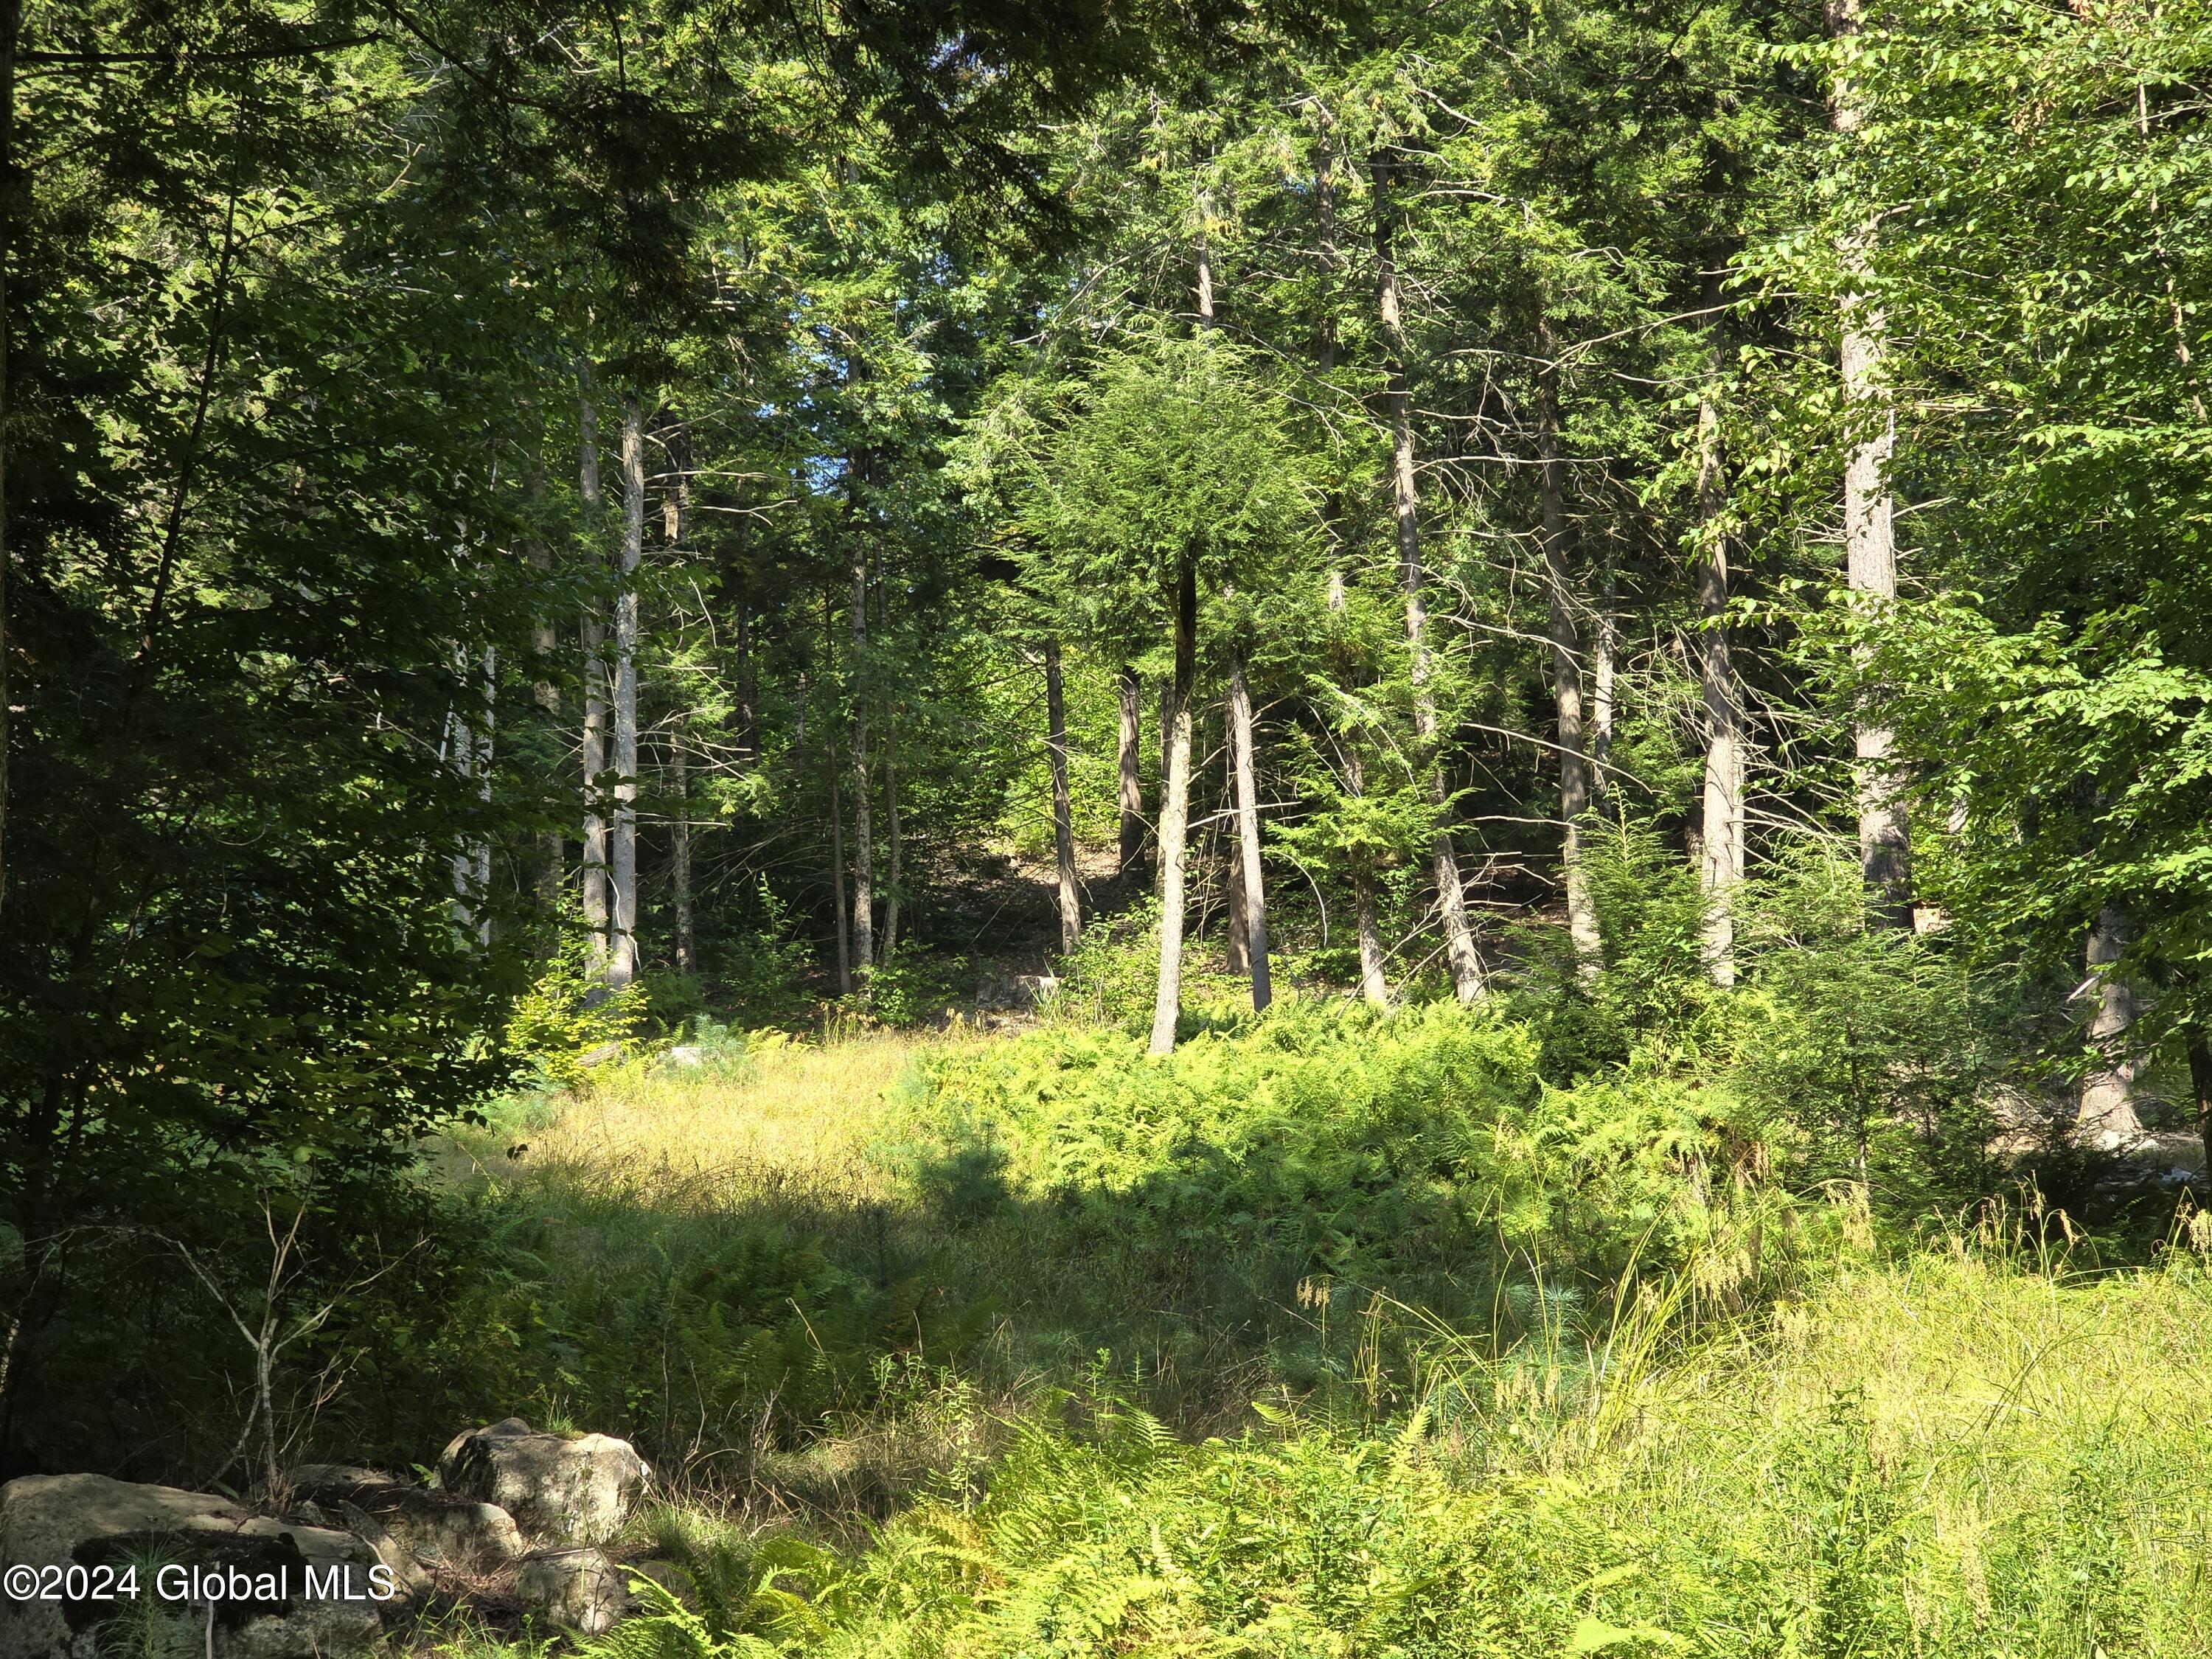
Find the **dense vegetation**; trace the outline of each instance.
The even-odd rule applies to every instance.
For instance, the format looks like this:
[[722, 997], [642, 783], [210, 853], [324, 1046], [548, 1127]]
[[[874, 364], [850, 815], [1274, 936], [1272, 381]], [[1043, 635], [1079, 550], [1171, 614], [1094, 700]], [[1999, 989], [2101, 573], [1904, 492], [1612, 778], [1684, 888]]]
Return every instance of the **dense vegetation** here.
[[567, 5], [563, 0], [0, 0], [0, 1464], [259, 1488], [288, 1455], [421, 1464], [461, 1421], [514, 1413], [635, 1438], [672, 1503], [629, 1543], [690, 1565], [693, 1590], [617, 1634], [606, 1659], [866, 1653], [2184, 1652], [2205, 1642], [2194, 1605], [2206, 1151], [2212, 1148], [2212, 448], [2202, 374], [2212, 254], [2203, 4], [1993, 0], [1194, 0]]

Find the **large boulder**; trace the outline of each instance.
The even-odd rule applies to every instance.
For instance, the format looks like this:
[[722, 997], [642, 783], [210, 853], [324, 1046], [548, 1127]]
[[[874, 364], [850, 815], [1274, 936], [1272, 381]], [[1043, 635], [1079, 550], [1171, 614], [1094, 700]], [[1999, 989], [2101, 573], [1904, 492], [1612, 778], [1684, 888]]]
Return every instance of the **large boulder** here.
[[432, 1565], [475, 1571], [520, 1557], [525, 1548], [514, 1519], [499, 1506], [451, 1491], [422, 1488], [375, 1470], [337, 1464], [307, 1464], [290, 1469], [284, 1478], [296, 1500], [343, 1516], [349, 1505], [365, 1513], [419, 1560]]
[[[0, 1659], [94, 1659], [125, 1647], [142, 1659], [334, 1659], [369, 1650], [380, 1630], [380, 1607], [393, 1604], [398, 1589], [371, 1546], [349, 1533], [258, 1516], [222, 1497], [87, 1474], [21, 1477], [0, 1488], [0, 1565], [7, 1569], [4, 1601], [0, 1601]], [[24, 1569], [59, 1569], [57, 1599], [16, 1595]]]
[[594, 1547], [569, 1546], [543, 1549], [526, 1554], [515, 1566], [514, 1596], [525, 1607], [556, 1625], [592, 1637], [604, 1632], [629, 1610], [630, 1599], [619, 1572], [605, 1555]]
[[534, 1431], [523, 1419], [513, 1418], [457, 1436], [441, 1457], [440, 1479], [444, 1491], [498, 1506], [511, 1514], [529, 1541], [547, 1546], [598, 1545], [617, 1532], [647, 1483], [650, 1470], [628, 1442], [596, 1433], [572, 1438]]

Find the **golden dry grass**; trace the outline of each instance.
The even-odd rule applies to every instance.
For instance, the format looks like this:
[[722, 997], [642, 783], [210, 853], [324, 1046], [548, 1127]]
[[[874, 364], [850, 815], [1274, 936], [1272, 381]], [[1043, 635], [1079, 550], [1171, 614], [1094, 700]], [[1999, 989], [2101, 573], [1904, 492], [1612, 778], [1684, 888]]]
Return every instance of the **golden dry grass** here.
[[[609, 1069], [556, 1105], [550, 1121], [520, 1133], [462, 1138], [456, 1148], [476, 1174], [502, 1182], [623, 1199], [662, 1212], [792, 1205], [814, 1212], [851, 1211], [890, 1202], [890, 1182], [866, 1155], [883, 1121], [889, 1094], [923, 1054], [978, 1039], [971, 1036], [873, 1032], [816, 1044], [775, 1043], [755, 1053], [741, 1076], [722, 1078], [663, 1066], [631, 1066]], [[519, 1141], [527, 1148], [519, 1158], [507, 1158], [504, 1146]]]

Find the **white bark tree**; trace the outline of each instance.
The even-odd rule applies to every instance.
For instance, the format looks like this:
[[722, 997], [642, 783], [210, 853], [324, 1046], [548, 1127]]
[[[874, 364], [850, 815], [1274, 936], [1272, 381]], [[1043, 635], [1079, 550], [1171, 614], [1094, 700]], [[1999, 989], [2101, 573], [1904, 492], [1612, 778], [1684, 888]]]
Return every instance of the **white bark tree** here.
[[1593, 799], [1587, 755], [1579, 638], [1566, 560], [1565, 465], [1559, 453], [1559, 421], [1555, 368], [1547, 364], [1538, 377], [1537, 410], [1541, 553], [1545, 574], [1552, 674], [1559, 749], [1560, 817], [1563, 822], [1562, 871], [1571, 941], [1579, 979], [1594, 981], [1601, 967], [1601, 942], [1581, 840]]
[[1242, 905], [1254, 1011], [1264, 1011], [1273, 999], [1262, 869], [1253, 712], [1242, 651], [1232, 652], [1230, 665], [1229, 733], [1235, 777], [1240, 878], [1237, 897]]
[[623, 532], [618, 568], [611, 710], [614, 811], [610, 841], [610, 873], [612, 904], [606, 980], [611, 988], [620, 990], [633, 982], [638, 970], [638, 865], [636, 795], [639, 769], [638, 699], [639, 598], [636, 576], [641, 561], [645, 494], [643, 417], [635, 396], [624, 399], [622, 443]]
[[1392, 480], [1394, 510], [1413, 690], [1416, 734], [1425, 750], [1426, 787], [1439, 818], [1431, 842], [1431, 859], [1451, 975], [1459, 1001], [1470, 1004], [1485, 991], [1483, 972], [1468, 913], [1462, 878], [1449, 827], [1443, 819], [1449, 797], [1437, 748], [1440, 738], [1423, 590], [1425, 577], [1419, 531], [1419, 503], [1402, 301], [1394, 250], [1395, 209], [1390, 196], [1391, 163], [1379, 153], [1371, 158], [1380, 323], [1388, 349], [1386, 402], [1392, 430]]
[[[1860, 293], [1844, 296], [1839, 367], [1846, 413], [1856, 431], [1846, 462], [1843, 500], [1847, 588], [1857, 601], [1875, 609], [1893, 604], [1896, 595], [1894, 509], [1887, 477], [1896, 441], [1894, 410], [1882, 376], [1887, 323], [1881, 308]], [[1854, 728], [1859, 846], [1870, 920], [1881, 927], [1909, 927], [1913, 924], [1907, 810], [1893, 758], [1893, 734], [1887, 724], [1863, 714]], [[1863, 117], [1847, 77], [1838, 75], [1830, 101], [1832, 126], [1847, 137], [1861, 130]], [[1840, 41], [1858, 33], [1860, 0], [1831, 0], [1830, 31]], [[1868, 231], [1849, 239], [1839, 252], [1846, 278], [1859, 278], [1866, 269]]]
[[1745, 874], [1743, 715], [1741, 695], [1734, 669], [1726, 617], [1729, 597], [1726, 543], [1721, 524], [1723, 457], [1719, 410], [1710, 389], [1700, 403], [1698, 429], [1699, 536], [1696, 576], [1699, 623], [1699, 669], [1706, 740], [1699, 859], [1700, 887], [1704, 895], [1703, 954], [1710, 975], [1723, 988], [1735, 983], [1734, 898]]
[[2132, 985], [2114, 970], [2126, 946], [2126, 920], [2116, 908], [2107, 905], [2102, 908], [2084, 949], [2087, 975], [2076, 995], [2094, 999], [2087, 1036], [2095, 1057], [2082, 1083], [2076, 1121], [2076, 1133], [2100, 1150], [2112, 1150], [2132, 1146], [2144, 1133], [2134, 1101], [2139, 1064], [2130, 1043], [2137, 1013]]
[[1051, 778], [1060, 947], [1061, 955], [1073, 955], [1080, 943], [1081, 911], [1075, 853], [1061, 653], [1059, 640], [1048, 637], [1043, 648], [1048, 722], [1048, 756]]
[[[605, 625], [595, 604], [586, 605], [580, 623], [584, 678], [584, 710], [580, 758], [584, 797], [581, 905], [588, 935], [591, 962], [595, 969], [603, 968], [607, 957], [610, 919], [608, 825], [604, 811], [608, 714]], [[598, 410], [590, 361], [580, 362], [580, 493], [586, 509], [587, 556], [599, 561], [596, 541], [603, 499], [598, 434]]]

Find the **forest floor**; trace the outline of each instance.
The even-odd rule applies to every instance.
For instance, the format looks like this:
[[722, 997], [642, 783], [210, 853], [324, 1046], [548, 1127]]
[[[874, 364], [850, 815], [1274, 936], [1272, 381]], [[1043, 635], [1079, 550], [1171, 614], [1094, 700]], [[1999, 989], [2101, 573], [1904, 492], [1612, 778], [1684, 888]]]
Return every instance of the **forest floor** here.
[[[959, 1030], [773, 1048], [727, 1079], [628, 1068], [527, 1125], [481, 1133], [454, 1148], [455, 1178], [494, 1180], [551, 1224], [555, 1273], [627, 1276], [632, 1295], [736, 1228], [787, 1227], [838, 1261], [935, 1278], [948, 1297], [988, 1302], [989, 1329], [953, 1366], [921, 1369], [860, 1411], [832, 1411], [798, 1450], [699, 1424], [688, 1465], [661, 1468], [671, 1504], [634, 1522], [629, 1553], [735, 1565], [764, 1584], [812, 1585], [805, 1604], [768, 1595], [726, 1615], [721, 1644], [671, 1638], [685, 1659], [739, 1654], [1646, 1654], [2184, 1655], [2212, 1652], [2203, 1587], [2211, 1555], [2212, 1273], [2185, 1246], [2158, 1269], [2095, 1270], [2014, 1233], [1932, 1237], [1917, 1250], [1850, 1255], [1796, 1297], [1679, 1338], [1681, 1287], [1619, 1322], [1601, 1375], [1587, 1352], [1480, 1352], [1440, 1332], [1411, 1423], [1290, 1408], [1251, 1334], [1176, 1319], [1176, 1285], [1149, 1282], [1109, 1249], [1066, 1260], [1044, 1212], [976, 1226], [909, 1192], [883, 1150], [917, 1099], [916, 1063], [995, 1039]], [[1098, 1348], [1111, 1346], [1160, 1429], [1117, 1436], [1110, 1396], [1079, 1433], [1042, 1424], [1065, 1388], [1099, 1401]], [[776, 1536], [831, 1552], [774, 1568]]]

